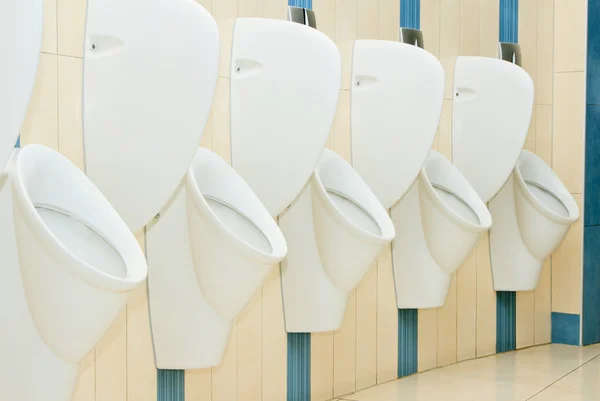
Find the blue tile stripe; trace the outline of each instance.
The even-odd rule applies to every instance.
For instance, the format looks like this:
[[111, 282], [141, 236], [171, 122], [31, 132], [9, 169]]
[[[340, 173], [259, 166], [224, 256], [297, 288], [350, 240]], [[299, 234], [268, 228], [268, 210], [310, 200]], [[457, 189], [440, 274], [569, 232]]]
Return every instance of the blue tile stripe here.
[[551, 319], [552, 320], [551, 327], [552, 325], [551, 339], [552, 343], [572, 345], [580, 346], [580, 315], [576, 314], [572, 314], [552, 312]]
[[312, 9], [312, 0], [289, 0], [288, 3], [289, 6], [293, 6], [300, 7], [308, 9]]
[[16, 148], [20, 148], [20, 136], [19, 136], [16, 142], [15, 147]]
[[158, 401], [185, 401], [185, 377], [184, 370], [163, 370], [159, 369], [157, 372], [158, 378], [157, 382], [158, 388]]
[[496, 352], [498, 353], [516, 350], [516, 292], [497, 292], [497, 301], [496, 305], [497, 311], [496, 342]]
[[400, 27], [416, 29], [420, 29], [420, 0], [400, 0]]
[[584, 212], [583, 285], [582, 332], [582, 344], [587, 345], [600, 342], [600, 196], [597, 196], [600, 192], [600, 3], [596, 0], [588, 0], [587, 64], [586, 73], [586, 130], [585, 139]]
[[398, 309], [398, 377], [405, 377], [418, 372], [418, 309]]
[[310, 401], [311, 395], [311, 333], [288, 333], [287, 342], [287, 401]]
[[518, 0], [500, 0], [500, 22], [499, 31], [500, 33], [499, 38], [500, 42], [518, 43]]
[[[497, 321], [496, 330], [496, 352], [503, 352], [510, 351], [516, 349], [516, 292], [497, 292], [497, 298], [496, 307], [497, 313], [496, 317]], [[518, 0], [500, 0], [499, 11], [500, 19], [499, 42], [518, 43]]]

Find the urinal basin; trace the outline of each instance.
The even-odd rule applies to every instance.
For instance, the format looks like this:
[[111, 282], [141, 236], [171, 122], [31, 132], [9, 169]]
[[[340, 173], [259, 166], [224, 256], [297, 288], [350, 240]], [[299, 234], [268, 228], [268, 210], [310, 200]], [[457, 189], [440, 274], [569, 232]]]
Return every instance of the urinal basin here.
[[362, 278], [383, 247], [394, 239], [395, 233], [393, 224], [388, 214], [371, 190], [353, 168], [341, 157], [334, 152], [326, 149], [310, 181], [312, 194], [313, 220], [317, 245], [324, 270], [339, 290], [348, 292], [354, 288]]
[[482, 232], [488, 231], [492, 223], [491, 216], [486, 206], [466, 179], [450, 161], [437, 152], [431, 151], [425, 163], [419, 178], [419, 189], [421, 200], [421, 213], [425, 238], [432, 256], [441, 268], [447, 273], [451, 273], [457, 269], [467, 257]]
[[196, 154], [185, 180], [187, 191], [187, 212], [189, 225], [192, 255], [201, 290], [209, 304], [222, 316], [229, 319], [234, 318], [249, 301], [258, 287], [276, 264], [282, 260], [288, 252], [285, 240], [274, 219], [243, 179], [226, 162], [209, 150], [200, 148]]
[[93, 183], [71, 162], [54, 150], [41, 145], [30, 145], [16, 152], [10, 174], [13, 194], [14, 222], [18, 254], [26, 297], [31, 314], [40, 334], [51, 349], [66, 362], [77, 363], [93, 348], [109, 327], [126, 301], [127, 292], [144, 281], [147, 273], [145, 258], [135, 238], [125, 223]]
[[534, 257], [540, 261], [545, 260], [560, 244], [570, 226], [579, 218], [579, 211], [575, 200], [564, 185], [552, 170], [541, 158], [528, 151], [522, 151], [517, 163], [514, 176], [515, 191], [514, 195], [518, 227], [524, 243]]

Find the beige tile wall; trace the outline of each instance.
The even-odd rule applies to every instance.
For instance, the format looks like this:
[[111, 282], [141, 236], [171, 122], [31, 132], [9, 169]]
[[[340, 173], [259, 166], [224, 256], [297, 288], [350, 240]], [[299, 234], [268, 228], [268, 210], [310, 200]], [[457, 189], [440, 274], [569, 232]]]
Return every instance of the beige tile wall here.
[[[552, 165], [581, 204], [582, 179], [583, 71], [584, 0], [520, 0], [520, 38], [524, 54], [524, 66], [536, 81], [536, 107], [526, 146]], [[385, 250], [352, 294], [342, 329], [334, 333], [312, 335], [312, 401], [321, 401], [396, 378], [397, 372], [397, 315], [391, 265], [391, 249]], [[286, 391], [287, 340], [283, 325], [279, 272], [275, 270], [234, 324], [224, 362], [218, 368], [186, 372], [186, 401], [285, 400]], [[22, 144], [42, 143], [60, 151], [83, 169], [81, 113], [82, 50], [85, 19], [85, 0], [45, 0], [44, 35], [39, 71], [27, 118], [21, 132]], [[419, 365], [420, 371], [495, 352], [495, 294], [492, 290], [488, 238], [483, 238], [453, 279], [447, 302], [443, 308], [419, 311]], [[83, 361], [75, 401], [156, 400], [156, 380], [148, 318], [146, 288], [134, 290], [127, 305], [103, 340]], [[447, 73], [444, 108], [434, 148], [451, 158], [452, 77], [454, 61], [457, 55], [480, 55], [496, 57], [498, 32], [498, 0], [421, 0], [421, 23], [427, 50], [439, 57]], [[338, 111], [327, 145], [350, 161], [349, 106], [350, 64], [353, 41], [359, 39], [398, 40], [399, 0], [312, 0], [320, 29], [337, 43], [343, 59], [343, 83]], [[517, 339], [519, 348], [550, 341], [550, 300], [553, 311], [580, 313], [581, 224], [576, 224], [551, 262], [546, 263], [539, 288], [535, 292], [518, 294]], [[227, 159], [229, 155], [229, 54], [232, 24], [236, 17], [260, 16], [285, 19], [287, 0], [197, 0], [216, 16], [222, 39], [221, 63], [213, 107], [202, 143]], [[143, 247], [144, 234], [137, 234]]]

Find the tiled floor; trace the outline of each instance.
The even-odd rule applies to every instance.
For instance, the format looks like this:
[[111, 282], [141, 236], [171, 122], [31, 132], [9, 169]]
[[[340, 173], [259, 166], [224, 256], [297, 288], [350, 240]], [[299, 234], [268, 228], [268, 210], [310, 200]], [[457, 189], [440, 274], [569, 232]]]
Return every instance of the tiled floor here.
[[481, 359], [464, 362], [380, 385], [340, 398], [340, 400], [365, 401], [498, 401], [600, 401], [600, 344], [583, 348], [559, 345], [541, 346]]

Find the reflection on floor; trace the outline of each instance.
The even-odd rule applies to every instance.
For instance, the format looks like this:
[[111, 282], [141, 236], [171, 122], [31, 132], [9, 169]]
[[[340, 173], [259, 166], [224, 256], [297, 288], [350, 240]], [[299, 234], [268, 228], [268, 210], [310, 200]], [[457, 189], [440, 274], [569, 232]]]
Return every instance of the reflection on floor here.
[[340, 400], [363, 401], [492, 401], [600, 401], [600, 344], [582, 348], [560, 345], [541, 346], [460, 363], [380, 385], [340, 398]]

